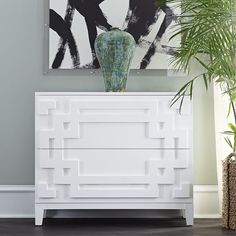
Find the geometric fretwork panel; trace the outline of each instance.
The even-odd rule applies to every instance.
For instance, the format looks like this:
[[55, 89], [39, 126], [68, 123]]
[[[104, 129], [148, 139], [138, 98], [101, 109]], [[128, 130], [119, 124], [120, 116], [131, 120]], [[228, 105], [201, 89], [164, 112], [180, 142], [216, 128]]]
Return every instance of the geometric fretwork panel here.
[[[191, 165], [188, 151], [160, 150], [131, 150], [126, 154], [118, 151], [113, 155], [108, 151], [98, 150], [89, 154], [88, 151], [73, 150], [69, 151], [57, 150], [40, 150], [38, 160], [38, 169], [39, 177], [41, 172], [45, 175], [49, 176], [49, 172], [51, 172], [51, 177], [43, 180], [39, 178], [37, 189], [37, 197], [40, 199], [56, 199], [61, 197], [58, 188], [64, 189], [69, 199], [88, 198], [142, 198], [169, 199], [174, 198], [178, 199], [191, 197], [191, 177], [190, 173]], [[105, 169], [109, 167], [109, 163], [114, 165], [108, 173]], [[93, 154], [98, 155], [96, 156], [93, 161]], [[91, 163], [94, 163], [94, 167], [90, 167]], [[107, 160], [107, 166], [103, 166], [106, 162]], [[113, 161], [108, 159], [113, 157]], [[144, 169], [140, 168], [141, 165]]]
[[67, 96], [63, 98], [59, 97], [39, 97], [36, 103], [36, 142], [37, 148], [59, 148], [98, 147], [119, 147], [123, 148], [127, 147], [134, 148], [140, 147], [153, 148], [191, 148], [191, 133], [191, 114], [190, 105], [187, 99], [183, 107], [182, 115], [179, 114], [177, 106], [169, 107], [172, 96], [146, 96], [145, 98], [137, 96], [111, 96], [108, 100], [106, 96], [76, 97]]

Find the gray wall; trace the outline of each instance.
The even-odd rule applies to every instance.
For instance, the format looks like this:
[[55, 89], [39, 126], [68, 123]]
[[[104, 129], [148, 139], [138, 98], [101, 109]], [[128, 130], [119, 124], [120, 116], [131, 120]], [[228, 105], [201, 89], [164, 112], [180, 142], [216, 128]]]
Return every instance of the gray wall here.
[[[0, 184], [5, 185], [15, 184], [16, 185], [21, 184], [25, 185], [34, 183], [34, 91], [104, 91], [103, 82], [100, 75], [93, 75], [85, 71], [65, 72], [43, 75], [44, 47], [44, 9], [43, 2], [47, 0], [0, 0], [0, 7], [0, 98]], [[195, 170], [194, 179], [196, 184], [216, 184], [216, 168], [214, 148], [213, 117], [213, 111], [212, 90], [207, 95], [201, 85], [197, 84], [194, 103], [194, 152]], [[163, 76], [163, 72], [155, 71], [147, 71], [138, 75], [133, 71], [128, 82], [128, 91], [176, 91], [186, 80], [186, 78], [167, 77]], [[197, 71], [197, 67], [193, 68]]]

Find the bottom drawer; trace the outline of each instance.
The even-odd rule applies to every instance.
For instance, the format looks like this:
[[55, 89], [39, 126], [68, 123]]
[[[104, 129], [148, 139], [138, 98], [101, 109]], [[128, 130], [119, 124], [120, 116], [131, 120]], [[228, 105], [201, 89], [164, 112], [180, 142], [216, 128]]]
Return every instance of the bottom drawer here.
[[63, 150], [36, 150], [36, 202], [73, 202], [94, 201], [95, 198], [98, 201], [112, 201], [116, 199], [132, 201], [143, 199], [148, 199], [159, 202], [168, 201], [185, 201], [189, 198], [192, 198], [192, 163], [190, 150], [169, 150], [137, 149], [133, 150], [127, 149], [67, 149]]

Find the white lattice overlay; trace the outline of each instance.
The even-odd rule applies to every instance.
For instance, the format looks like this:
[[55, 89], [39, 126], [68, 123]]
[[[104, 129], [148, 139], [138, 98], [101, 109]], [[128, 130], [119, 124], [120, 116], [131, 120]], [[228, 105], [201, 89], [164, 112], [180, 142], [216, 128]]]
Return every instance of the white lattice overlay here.
[[[168, 103], [170, 102], [170, 98], [166, 97], [157, 99], [152, 98], [147, 101], [143, 101], [139, 99], [116, 100], [108, 101], [103, 98], [91, 100], [67, 99], [67, 101], [63, 101], [56, 99], [47, 99], [43, 98], [38, 101], [38, 109], [37, 107], [39, 126], [40, 126], [40, 120], [46, 120], [47, 125], [39, 127], [37, 146], [47, 148], [66, 148], [65, 142], [69, 142], [68, 147], [78, 147], [81, 142], [84, 147], [87, 140], [81, 136], [81, 131], [83, 124], [88, 127], [95, 123], [106, 124], [107, 126], [111, 123], [119, 123], [120, 127], [121, 127], [131, 123], [136, 124], [137, 127], [142, 125], [146, 127], [145, 136], [140, 136], [140, 140], [136, 141], [145, 145], [142, 141], [143, 138], [154, 139], [148, 144], [146, 140], [147, 145], [164, 148], [185, 148], [190, 146], [189, 139], [189, 114], [180, 116], [175, 108], [169, 109]], [[93, 144], [93, 133], [89, 139], [89, 145]], [[113, 143], [109, 144], [106, 140], [107, 145], [114, 145]], [[96, 139], [100, 139], [99, 135]], [[109, 139], [112, 142], [111, 136]], [[136, 134], [137, 139], [139, 138]]]
[[[128, 198], [156, 198], [160, 197], [160, 185], [169, 185], [174, 187], [170, 197], [177, 198], [187, 198], [191, 196], [190, 189], [191, 186], [190, 179], [185, 179], [186, 183], [185, 185], [179, 184], [180, 180], [176, 179], [176, 171], [181, 170], [188, 169], [190, 164], [187, 156], [187, 152], [181, 151], [181, 157], [174, 151], [164, 151], [166, 152], [154, 151], [149, 152], [143, 151], [138, 157], [145, 167], [145, 171], [140, 174], [132, 175], [128, 173], [125, 176], [122, 170], [117, 169], [118, 174], [109, 175], [105, 173], [105, 175], [86, 174], [81, 171], [83, 165], [86, 170], [86, 156], [80, 159], [84, 152], [77, 151], [73, 151], [71, 157], [68, 154], [66, 157], [63, 150], [40, 150], [39, 170], [52, 171], [52, 176], [51, 183], [49, 179], [45, 181], [40, 181], [38, 185], [38, 198], [57, 198], [57, 186], [69, 186], [68, 195], [71, 198], [99, 198], [110, 197], [114, 198], [118, 196]], [[114, 158], [114, 164], [118, 161], [125, 165], [127, 160], [124, 157], [119, 160]], [[130, 155], [136, 156], [137, 151], [130, 151]], [[105, 152], [101, 151], [97, 155], [105, 156]], [[135, 161], [133, 164], [133, 169], [135, 169]], [[140, 172], [137, 167], [137, 173]], [[154, 160], [155, 154], [157, 156]], [[97, 162], [94, 163], [96, 166]]]

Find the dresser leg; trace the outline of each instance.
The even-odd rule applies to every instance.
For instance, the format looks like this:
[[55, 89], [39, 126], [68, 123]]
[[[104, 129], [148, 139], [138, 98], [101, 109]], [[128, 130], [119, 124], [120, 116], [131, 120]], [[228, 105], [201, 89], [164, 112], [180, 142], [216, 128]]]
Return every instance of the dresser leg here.
[[191, 204], [187, 205], [186, 204], [185, 210], [186, 224], [188, 226], [192, 226], [194, 222], [193, 221], [193, 205]]
[[42, 207], [38, 206], [35, 206], [35, 225], [37, 226], [41, 226], [43, 222], [43, 220], [45, 213], [46, 209], [45, 211]]

